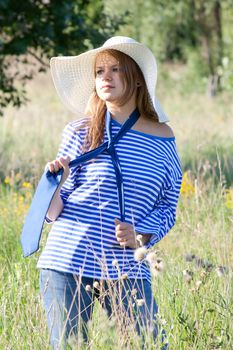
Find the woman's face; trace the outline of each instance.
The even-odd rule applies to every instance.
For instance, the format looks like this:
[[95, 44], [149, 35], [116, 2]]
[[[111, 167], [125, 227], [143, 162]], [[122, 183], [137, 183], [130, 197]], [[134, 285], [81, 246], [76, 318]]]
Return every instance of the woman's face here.
[[100, 99], [106, 102], [110, 102], [117, 103], [121, 99], [124, 94], [124, 85], [122, 77], [122, 67], [120, 67], [119, 63], [116, 58], [107, 53], [104, 53], [98, 57], [97, 56], [95, 71], [95, 78], [96, 92]]

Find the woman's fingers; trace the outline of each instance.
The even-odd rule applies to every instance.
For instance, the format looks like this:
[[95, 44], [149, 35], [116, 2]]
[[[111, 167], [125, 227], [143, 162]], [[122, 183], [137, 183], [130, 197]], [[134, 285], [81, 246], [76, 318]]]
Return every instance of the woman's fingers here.
[[116, 236], [117, 241], [120, 243], [125, 243], [133, 240], [133, 235], [131, 234], [130, 234], [120, 237], [117, 235]]
[[127, 238], [130, 234], [130, 236], [135, 234], [134, 231], [133, 227], [130, 224], [130, 226], [123, 228], [122, 228], [119, 226], [116, 227], [116, 233], [117, 237], [122, 238]]
[[127, 229], [132, 228], [134, 227], [130, 224], [126, 222], [122, 222], [118, 219], [114, 219], [114, 223], [115, 223], [117, 229], [124, 230], [129, 230]]
[[54, 170], [55, 172], [59, 171], [62, 166], [58, 160], [55, 160], [54, 165]]
[[122, 241], [118, 241], [120, 246], [125, 247], [129, 247], [134, 249], [137, 248], [137, 242], [135, 238], [133, 237], [129, 237], [131, 238]]
[[59, 170], [59, 166], [56, 160], [53, 161], [49, 162], [46, 164], [46, 165], [45, 169], [48, 170], [53, 173], [53, 172], [57, 172]]
[[116, 237], [119, 243], [120, 242], [124, 242], [128, 240], [129, 238], [127, 235], [122, 237], [116, 236]]
[[48, 163], [47, 162], [47, 167], [50, 172], [57, 172], [61, 167], [58, 161], [56, 160], [53, 161]]
[[116, 238], [120, 245], [120, 246], [125, 247], [136, 248], [136, 237], [133, 225], [130, 224], [125, 222], [121, 222], [120, 220], [116, 219], [114, 220], [116, 227]]
[[60, 157], [58, 160], [60, 164], [63, 168], [67, 168], [69, 165], [70, 161], [70, 157], [68, 156], [64, 157]]
[[68, 170], [69, 167], [70, 157], [68, 156], [64, 157], [61, 157], [52, 161], [47, 163], [46, 168], [47, 169], [51, 172], [57, 172], [62, 168], [64, 168], [64, 170]]

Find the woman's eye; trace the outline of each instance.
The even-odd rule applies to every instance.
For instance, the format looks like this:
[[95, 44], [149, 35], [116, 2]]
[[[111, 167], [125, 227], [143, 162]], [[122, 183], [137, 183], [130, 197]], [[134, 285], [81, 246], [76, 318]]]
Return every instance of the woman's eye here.
[[113, 70], [113, 72], [118, 72], [119, 71], [119, 67], [114, 67]]
[[100, 69], [96, 71], [96, 74], [97, 76], [102, 74], [104, 72], [102, 71], [104, 70]]

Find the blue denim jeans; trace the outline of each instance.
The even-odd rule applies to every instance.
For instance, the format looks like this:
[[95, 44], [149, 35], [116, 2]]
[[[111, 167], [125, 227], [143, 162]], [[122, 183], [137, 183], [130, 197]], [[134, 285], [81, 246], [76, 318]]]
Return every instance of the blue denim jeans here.
[[[73, 337], [77, 338], [81, 333], [85, 342], [88, 342], [87, 324], [90, 319], [91, 321], [95, 298], [99, 301], [106, 311], [109, 317], [115, 316], [122, 326], [123, 330], [129, 324], [129, 320], [133, 322], [137, 333], [143, 337], [143, 333], [149, 330], [155, 340], [158, 333], [158, 328], [156, 324], [157, 305], [153, 296], [150, 283], [146, 280], [132, 279], [123, 279], [119, 281], [101, 281], [86, 277], [80, 277], [72, 274], [46, 269], [41, 269], [40, 274], [40, 288], [44, 306], [46, 313], [51, 346], [53, 350], [62, 350], [66, 349], [68, 338]], [[165, 344], [161, 350], [168, 349]]]

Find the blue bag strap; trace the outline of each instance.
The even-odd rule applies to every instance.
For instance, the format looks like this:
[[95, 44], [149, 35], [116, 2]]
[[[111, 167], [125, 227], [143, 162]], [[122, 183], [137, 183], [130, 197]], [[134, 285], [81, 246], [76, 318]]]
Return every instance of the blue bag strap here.
[[113, 144], [117, 143], [119, 139], [123, 137], [123, 136], [135, 123], [138, 119], [140, 115], [138, 109], [137, 109], [133, 111], [133, 112], [121, 127], [117, 134], [109, 139], [109, 135], [111, 134], [111, 115], [108, 110], [107, 112], [106, 110], [105, 119], [105, 125], [108, 137], [108, 141], [105, 142], [95, 149], [87, 152], [85, 154], [81, 155], [75, 159], [70, 162], [69, 165], [70, 168], [78, 165], [96, 157], [100, 154], [104, 152], [106, 150]]
[[107, 109], [106, 114], [106, 127], [108, 139], [108, 147], [106, 151], [108, 152], [111, 157], [113, 166], [114, 168], [116, 179], [118, 196], [118, 200], [120, 213], [120, 218], [122, 222], [125, 221], [125, 209], [124, 194], [124, 190], [122, 173], [117, 153], [114, 146], [119, 138], [117, 139], [119, 133], [115, 136], [115, 140], [113, 140], [112, 133], [111, 115], [109, 111]]

